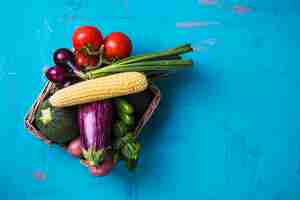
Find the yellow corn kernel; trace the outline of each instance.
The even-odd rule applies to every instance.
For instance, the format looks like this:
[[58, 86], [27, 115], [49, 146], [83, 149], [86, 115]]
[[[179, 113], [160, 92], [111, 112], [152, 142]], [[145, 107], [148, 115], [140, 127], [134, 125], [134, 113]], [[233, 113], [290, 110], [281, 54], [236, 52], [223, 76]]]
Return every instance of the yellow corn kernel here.
[[148, 84], [146, 76], [144, 74], [137, 72], [123, 72], [125, 73], [120, 73], [98, 78], [77, 83], [66, 88], [61, 89], [54, 93], [49, 99], [50, 104], [55, 107], [64, 107], [82, 104], [106, 99], [121, 96], [123, 96], [143, 91], [147, 88]]

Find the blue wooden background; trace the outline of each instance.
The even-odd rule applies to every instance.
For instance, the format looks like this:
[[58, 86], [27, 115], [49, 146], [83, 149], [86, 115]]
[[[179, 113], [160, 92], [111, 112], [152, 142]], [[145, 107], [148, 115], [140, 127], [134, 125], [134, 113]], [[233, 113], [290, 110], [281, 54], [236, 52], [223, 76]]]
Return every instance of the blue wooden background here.
[[[214, 200], [218, 199], [245, 200], [296, 200], [300, 199], [300, 93], [300, 63], [299, 59], [300, 41], [300, 1], [296, 0], [198, 0], [154, 0], [150, 1], [128, 0], [90, 1], [78, 0], [27, 0], [25, 1], [2, 1], [0, 11], [1, 32], [0, 65], [1, 116], [0, 163], [0, 200], [10, 200], [109, 199], [114, 200], [191, 199]], [[99, 26], [105, 35], [112, 31], [124, 31], [133, 39], [134, 53], [167, 48], [191, 41], [197, 52], [186, 56], [195, 60], [194, 69], [158, 83], [164, 95], [159, 110], [143, 132], [142, 141], [142, 158], [137, 172], [129, 174], [121, 164], [110, 176], [103, 178], [93, 178], [76, 160], [55, 146], [50, 148], [30, 135], [23, 127], [23, 117], [42, 87], [45, 80], [41, 73], [44, 66], [52, 66], [51, 54], [57, 47], [71, 47], [70, 37], [75, 27], [86, 24]]]

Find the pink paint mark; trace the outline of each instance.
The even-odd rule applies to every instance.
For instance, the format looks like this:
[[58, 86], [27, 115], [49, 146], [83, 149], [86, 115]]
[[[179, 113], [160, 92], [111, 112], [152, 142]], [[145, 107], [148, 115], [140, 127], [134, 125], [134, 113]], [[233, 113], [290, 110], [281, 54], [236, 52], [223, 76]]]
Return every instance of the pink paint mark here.
[[42, 181], [46, 180], [46, 174], [43, 172], [39, 170], [35, 171], [32, 173], [33, 178], [38, 181]]
[[216, 21], [191, 21], [189, 22], [176, 22], [176, 27], [179, 28], [189, 28], [202, 27], [206, 27], [212, 25], [219, 25], [220, 23]]
[[203, 5], [209, 6], [213, 5], [217, 5], [218, 4], [218, 0], [199, 0], [199, 3]]
[[243, 14], [251, 12], [253, 10], [249, 7], [248, 7], [240, 5], [236, 5], [232, 7], [234, 8], [233, 9], [235, 13], [239, 14]]

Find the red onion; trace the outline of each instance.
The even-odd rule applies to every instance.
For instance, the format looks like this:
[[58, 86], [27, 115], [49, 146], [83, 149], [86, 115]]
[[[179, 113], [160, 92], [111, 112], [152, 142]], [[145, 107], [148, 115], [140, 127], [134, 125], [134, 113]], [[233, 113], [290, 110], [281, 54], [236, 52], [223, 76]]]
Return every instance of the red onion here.
[[54, 67], [50, 67], [46, 72], [46, 76], [48, 79], [49, 80], [56, 83], [60, 83], [62, 84], [66, 82], [67, 80], [67, 71], [64, 67], [58, 66], [52, 66]]

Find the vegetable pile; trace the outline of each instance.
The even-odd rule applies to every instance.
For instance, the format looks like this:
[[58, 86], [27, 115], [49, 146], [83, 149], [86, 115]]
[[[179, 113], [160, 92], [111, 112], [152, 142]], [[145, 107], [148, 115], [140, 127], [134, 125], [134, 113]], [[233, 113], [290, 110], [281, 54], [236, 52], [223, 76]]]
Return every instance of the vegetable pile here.
[[[105, 176], [111, 171], [118, 161], [123, 161], [130, 171], [136, 168], [141, 148], [136, 134], [137, 126], [141, 120], [140, 107], [131, 99], [147, 90], [153, 78], [166, 75], [170, 72], [191, 67], [193, 61], [184, 59], [180, 55], [193, 51], [190, 44], [184, 45], [158, 52], [154, 52], [130, 56], [133, 48], [132, 42], [126, 34], [119, 32], [113, 32], [104, 38], [99, 28], [92, 26], [80, 26], [74, 32], [72, 38], [73, 49], [63, 48], [57, 49], [53, 55], [54, 66], [46, 69], [44, 73], [48, 80], [56, 85], [56, 90], [40, 105], [35, 114], [35, 125], [40, 133], [51, 141], [66, 147], [70, 154], [81, 159], [81, 163], [87, 166], [91, 174], [95, 176]], [[145, 108], [151, 105], [147, 101], [138, 102]]]

